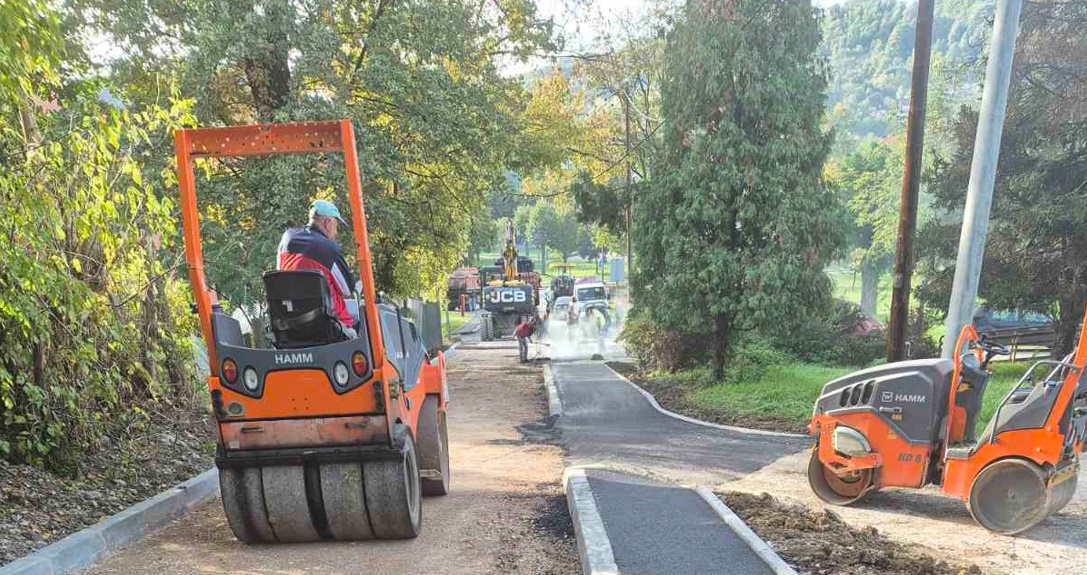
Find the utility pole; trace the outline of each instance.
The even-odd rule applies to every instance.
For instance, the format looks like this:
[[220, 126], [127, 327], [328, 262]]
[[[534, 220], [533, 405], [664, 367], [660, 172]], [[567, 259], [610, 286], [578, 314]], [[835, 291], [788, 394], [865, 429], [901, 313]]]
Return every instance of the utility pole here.
[[626, 254], [627, 278], [632, 273], [632, 242], [631, 238], [632, 216], [632, 184], [633, 174], [631, 154], [632, 150], [631, 139], [631, 104], [625, 79], [622, 84], [622, 96], [625, 127], [624, 140], [625, 144], [626, 174], [625, 191], [626, 197], [624, 218], [626, 231]]
[[953, 285], [948, 311], [942, 355], [951, 358], [955, 352], [955, 343], [962, 326], [972, 321], [983, 259], [987, 230], [1005, 117], [1022, 0], [1000, 0], [997, 4], [993, 37], [987, 68], [983, 98], [979, 118]]
[[922, 167], [922, 159], [934, 13], [934, 0], [920, 0], [918, 6], [911, 91], [911, 100], [908, 117], [905, 167], [900, 200], [900, 216], [896, 243], [887, 355], [889, 362], [905, 360], [909, 305], [914, 259], [913, 249]]

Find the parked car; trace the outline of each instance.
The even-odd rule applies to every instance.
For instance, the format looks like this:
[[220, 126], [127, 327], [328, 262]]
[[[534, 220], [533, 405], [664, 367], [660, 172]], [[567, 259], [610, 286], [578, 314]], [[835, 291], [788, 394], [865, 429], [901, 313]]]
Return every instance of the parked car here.
[[568, 296], [561, 296], [556, 298], [551, 311], [552, 317], [564, 317], [572, 304], [572, 297]]
[[987, 306], [983, 306], [978, 309], [973, 318], [973, 323], [980, 334], [996, 330], [1042, 328], [1049, 327], [1052, 323], [1051, 319], [1044, 314], [1014, 310], [997, 310]]

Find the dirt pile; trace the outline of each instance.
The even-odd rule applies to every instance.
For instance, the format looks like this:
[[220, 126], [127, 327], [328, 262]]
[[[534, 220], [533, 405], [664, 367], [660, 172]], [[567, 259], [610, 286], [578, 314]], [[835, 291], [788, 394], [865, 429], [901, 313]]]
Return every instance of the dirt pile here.
[[767, 494], [757, 495], [733, 492], [718, 493], [727, 505], [778, 552], [781, 557], [801, 571], [817, 575], [981, 575], [981, 570], [976, 566], [953, 565], [935, 558], [920, 550], [890, 540], [873, 527], [852, 528], [832, 511], [814, 511], [804, 506], [785, 504]]
[[126, 437], [105, 440], [95, 452], [85, 454], [80, 460], [80, 476], [73, 478], [64, 478], [28, 465], [16, 465], [0, 460], [0, 565], [10, 562], [125, 509], [210, 468], [213, 464], [214, 432], [209, 421], [203, 414], [180, 410], [174, 413], [160, 414], [140, 430], [135, 429]]

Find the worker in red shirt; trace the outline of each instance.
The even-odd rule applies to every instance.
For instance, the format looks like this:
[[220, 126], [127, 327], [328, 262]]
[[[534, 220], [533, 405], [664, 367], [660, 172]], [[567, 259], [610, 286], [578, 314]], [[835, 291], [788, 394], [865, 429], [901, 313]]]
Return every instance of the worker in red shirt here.
[[310, 205], [308, 226], [289, 229], [283, 234], [278, 251], [277, 270], [318, 270], [323, 274], [328, 284], [333, 306], [332, 312], [340, 322], [344, 334], [349, 340], [358, 336], [354, 327], [357, 318], [352, 317], [344, 299], [352, 297], [351, 289], [355, 282], [340, 246], [336, 241], [339, 225], [348, 225], [332, 202], [317, 200]]
[[520, 363], [527, 363], [528, 345], [536, 330], [536, 318], [533, 316], [525, 316], [522, 322], [515, 327], [514, 334], [517, 339], [519, 347]]

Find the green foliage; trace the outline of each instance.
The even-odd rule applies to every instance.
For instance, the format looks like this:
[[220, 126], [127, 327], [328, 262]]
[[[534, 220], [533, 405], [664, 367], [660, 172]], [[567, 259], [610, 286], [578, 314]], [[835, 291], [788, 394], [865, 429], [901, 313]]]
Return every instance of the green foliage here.
[[637, 197], [633, 237], [636, 251], [635, 301], [665, 328], [688, 333], [712, 333], [714, 366], [719, 375], [737, 334], [760, 327], [788, 325], [829, 302], [830, 283], [822, 270], [843, 240], [843, 213], [834, 195], [826, 190], [820, 177], [831, 139], [821, 130], [826, 84], [822, 61], [815, 54], [821, 35], [811, 2], [763, 0], [747, 2], [690, 2], [669, 40], [663, 98], [665, 150], [645, 191]]
[[[830, 62], [832, 77], [828, 92], [828, 105], [831, 121], [838, 131], [838, 150], [849, 151], [858, 139], [868, 136], [884, 137], [892, 134], [901, 125], [909, 102], [910, 78], [916, 19], [916, 3], [897, 0], [848, 0], [827, 9], [823, 22], [824, 44], [820, 51]], [[976, 100], [980, 78], [977, 62], [981, 60], [993, 12], [994, 0], [942, 0], [937, 2], [933, 36], [932, 80], [930, 86], [929, 118], [938, 119], [952, 113], [960, 104]]]
[[577, 253], [580, 243], [582, 229], [573, 213], [559, 210], [551, 202], [540, 200], [535, 203], [518, 207], [514, 216], [514, 225], [519, 238], [542, 249], [549, 248], [557, 251], [565, 262], [571, 254]]
[[[1087, 108], [1081, 96], [1087, 88], [1087, 74], [1081, 65], [1087, 55], [1087, 4], [1052, 1], [1029, 3], [1024, 9], [990, 220], [979, 293], [992, 307], [1045, 313], [1054, 317], [1058, 333], [1058, 354], [1071, 350], [1087, 299], [1087, 185], [1087, 165], [1082, 158], [1087, 143]], [[929, 257], [920, 260], [930, 281], [920, 296], [934, 307], [945, 311], [953, 276], [962, 209], [968, 184], [977, 117], [973, 111], [963, 110], [955, 131], [958, 148], [950, 157], [939, 159], [930, 184], [939, 216], [923, 226], [917, 246]]]
[[0, 450], [6, 459], [36, 463], [70, 472], [75, 469], [77, 453], [94, 445], [101, 435], [119, 431], [161, 402], [191, 395], [193, 352], [188, 339], [195, 326], [188, 311], [187, 286], [178, 275], [180, 261], [170, 255], [176, 253], [177, 236], [173, 201], [164, 193], [172, 181], [145, 158], [168, 150], [172, 130], [188, 119], [186, 106], [179, 101], [174, 107], [120, 112], [97, 104], [91, 92], [70, 103], [63, 116], [44, 123], [41, 144], [27, 149], [24, 161], [10, 164], [0, 174], [0, 221], [5, 222], [0, 237]]
[[58, 19], [45, 2], [37, 0], [17, 0], [0, 3], [0, 99], [6, 100], [21, 99], [25, 96], [37, 94], [43, 82], [52, 83], [56, 81], [56, 73], [60, 58], [61, 41]]
[[825, 312], [812, 314], [805, 320], [787, 330], [767, 332], [767, 337], [775, 348], [787, 352], [800, 361], [831, 365], [856, 366], [866, 366], [885, 356], [886, 341], [882, 333], [876, 332], [866, 336], [854, 335], [857, 326], [867, 319], [857, 305], [838, 300], [831, 309]]
[[692, 366], [705, 359], [706, 344], [705, 333], [692, 333], [661, 326], [649, 313], [637, 308], [627, 316], [618, 339], [629, 355], [635, 358], [640, 369], [672, 372]]
[[[194, 96], [200, 124], [235, 124], [263, 120], [286, 121], [351, 118], [356, 128], [378, 289], [400, 297], [431, 292], [468, 250], [474, 219], [484, 215], [486, 195], [507, 188], [505, 171], [552, 161], [552, 148], [533, 139], [522, 86], [498, 73], [499, 56], [520, 58], [551, 47], [551, 22], [539, 18], [530, 0], [418, 2], [356, 2], [269, 0], [182, 0], [148, 3], [141, 0], [77, 0], [72, 15], [81, 30], [105, 35], [128, 49], [126, 57], [112, 64], [118, 76], [135, 78], [156, 74], [181, 77], [183, 93]], [[216, 216], [205, 220], [209, 277], [230, 300], [243, 304], [260, 301], [260, 273], [274, 265], [274, 250], [284, 227], [302, 224], [310, 199], [344, 189], [337, 163], [323, 158], [279, 158], [253, 162], [215, 162], [205, 166], [213, 181], [197, 183], [205, 200], [202, 209]]]
[[711, 369], [703, 367], [673, 372], [655, 372], [646, 374], [638, 380], [669, 408], [707, 421], [778, 431], [802, 432], [811, 418], [812, 407], [824, 384], [850, 372], [850, 367], [801, 363], [772, 349], [764, 342], [755, 340], [746, 343], [736, 354], [723, 378], [714, 377]]

